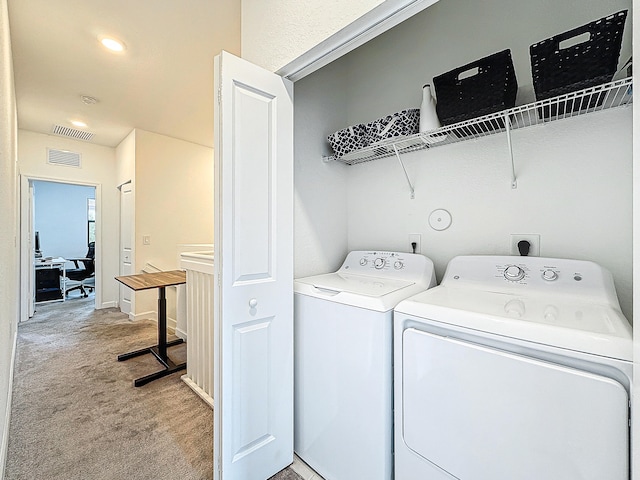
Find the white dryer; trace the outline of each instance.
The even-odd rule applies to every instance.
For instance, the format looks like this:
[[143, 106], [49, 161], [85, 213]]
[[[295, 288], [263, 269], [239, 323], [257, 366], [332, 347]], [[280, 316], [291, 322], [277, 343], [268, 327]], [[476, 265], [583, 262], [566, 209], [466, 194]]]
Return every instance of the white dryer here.
[[421, 255], [396, 252], [372, 251], [354, 251], [349, 253], [341, 268], [333, 273], [295, 280], [294, 325], [295, 376], [294, 451], [307, 463], [327, 480], [352, 480], [358, 478], [370, 480], [390, 480], [393, 476], [393, 392], [392, 385], [393, 307], [401, 300], [435, 285], [433, 261]]
[[610, 273], [593, 262], [533, 257], [465, 256], [452, 259], [440, 286], [403, 301], [395, 308], [394, 320], [395, 480], [556, 480], [629, 480], [629, 430], [629, 399], [632, 365], [632, 334], [630, 325], [621, 312]]

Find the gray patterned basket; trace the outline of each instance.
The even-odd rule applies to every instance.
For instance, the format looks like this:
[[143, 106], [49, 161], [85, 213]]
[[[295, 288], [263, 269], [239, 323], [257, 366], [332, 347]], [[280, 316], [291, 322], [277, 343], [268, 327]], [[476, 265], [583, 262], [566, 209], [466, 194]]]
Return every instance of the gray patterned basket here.
[[366, 129], [364, 124], [357, 124], [338, 131], [328, 136], [327, 138], [335, 154], [336, 158], [339, 158], [351, 152], [365, 147], [368, 145], [366, 137]]
[[367, 140], [369, 144], [373, 144], [389, 138], [400, 136], [405, 136], [418, 133], [419, 127], [420, 109], [408, 109], [387, 116], [371, 122], [366, 125]]

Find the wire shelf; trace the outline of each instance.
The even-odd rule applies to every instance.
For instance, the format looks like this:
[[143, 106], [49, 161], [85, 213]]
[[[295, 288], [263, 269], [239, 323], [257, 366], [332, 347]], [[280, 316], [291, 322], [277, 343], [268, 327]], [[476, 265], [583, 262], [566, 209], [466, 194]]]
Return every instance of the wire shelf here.
[[347, 154], [339, 158], [324, 157], [328, 160], [334, 160], [350, 165], [356, 164], [404, 153], [436, 147], [483, 137], [510, 130], [518, 129], [583, 115], [594, 112], [632, 104], [632, 77], [616, 81], [517, 107], [439, 128], [434, 130], [403, 137], [395, 137]]

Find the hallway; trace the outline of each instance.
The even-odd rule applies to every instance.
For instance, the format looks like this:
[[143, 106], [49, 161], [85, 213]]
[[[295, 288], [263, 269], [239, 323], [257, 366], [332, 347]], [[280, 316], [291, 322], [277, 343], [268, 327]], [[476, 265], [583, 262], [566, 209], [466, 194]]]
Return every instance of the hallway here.
[[[159, 368], [154, 359], [146, 356], [120, 363], [116, 361], [116, 355], [155, 342], [156, 324], [148, 320], [132, 323], [116, 309], [94, 310], [92, 296], [65, 302], [39, 305], [35, 317], [19, 326], [6, 479], [207, 479], [212, 477], [212, 411], [175, 375], [159, 380], [142, 388], [134, 388], [131, 380]], [[171, 354], [177, 358], [186, 355], [185, 347], [175, 347]]]

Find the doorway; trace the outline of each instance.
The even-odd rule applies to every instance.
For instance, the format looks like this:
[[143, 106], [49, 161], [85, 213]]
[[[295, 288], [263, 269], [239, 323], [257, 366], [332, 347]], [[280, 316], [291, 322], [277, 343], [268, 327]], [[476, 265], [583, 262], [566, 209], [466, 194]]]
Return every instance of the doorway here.
[[[36, 301], [63, 302], [73, 298], [82, 298], [92, 292], [94, 308], [100, 304], [101, 295], [100, 280], [101, 250], [100, 245], [101, 219], [100, 210], [100, 184], [74, 182], [48, 178], [21, 177], [21, 308], [20, 321], [24, 322], [33, 316], [37, 305]], [[36, 292], [43, 290], [41, 284], [36, 285], [36, 268], [40, 270], [56, 269], [61, 279], [59, 291], [54, 291], [51, 296], [36, 298]], [[80, 260], [76, 263], [68, 259], [86, 258], [90, 253], [90, 244], [93, 248], [95, 274], [83, 280], [65, 280], [67, 269], [85, 268], [85, 263]], [[53, 277], [48, 275], [39, 272], [38, 278]], [[79, 287], [74, 290], [68, 290], [72, 287]]]

